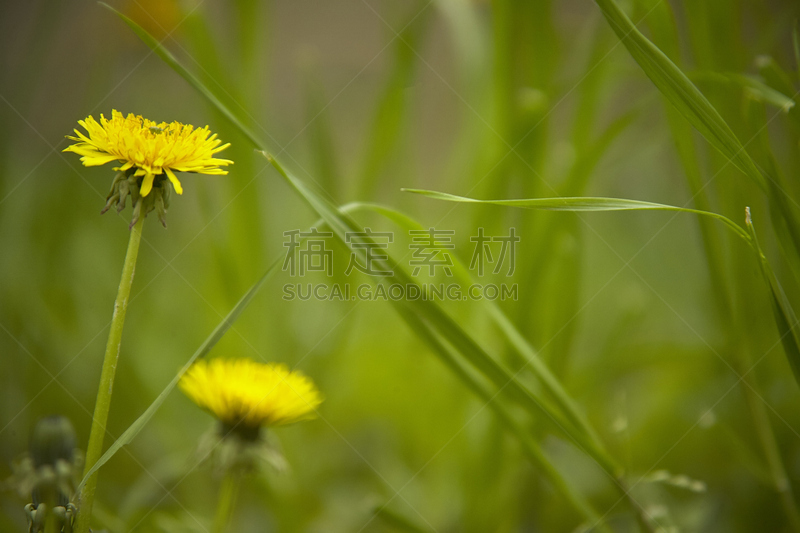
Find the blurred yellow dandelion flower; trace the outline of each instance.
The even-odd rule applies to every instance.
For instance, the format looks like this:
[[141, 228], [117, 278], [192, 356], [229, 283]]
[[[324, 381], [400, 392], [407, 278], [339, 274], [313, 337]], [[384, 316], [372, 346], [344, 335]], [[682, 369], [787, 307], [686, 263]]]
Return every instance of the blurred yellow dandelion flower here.
[[228, 173], [222, 167], [234, 163], [230, 160], [214, 158], [215, 154], [227, 148], [230, 144], [224, 144], [206, 127], [198, 128], [175, 121], [171, 123], [157, 123], [138, 115], [125, 115], [113, 109], [111, 119], [106, 119], [101, 113], [99, 123], [91, 116], [78, 122], [87, 132], [88, 136], [75, 128], [76, 137], [66, 137], [77, 142], [63, 150], [78, 153], [84, 166], [98, 166], [117, 160], [123, 164], [114, 170], [125, 171], [136, 168], [132, 175], [137, 178], [142, 177], [139, 193], [144, 197], [150, 193], [157, 178], [165, 174], [179, 195], [184, 191], [173, 171], [223, 175]]
[[214, 359], [210, 361], [200, 361], [194, 364], [181, 379], [179, 386], [187, 396], [199, 406], [216, 416], [223, 424], [233, 427], [240, 425], [245, 429], [256, 429], [262, 426], [275, 426], [288, 424], [305, 419], [313, 418], [315, 409], [322, 401], [322, 396], [312, 381], [302, 373], [289, 370], [285, 365], [273, 363], [264, 364], [245, 359]]

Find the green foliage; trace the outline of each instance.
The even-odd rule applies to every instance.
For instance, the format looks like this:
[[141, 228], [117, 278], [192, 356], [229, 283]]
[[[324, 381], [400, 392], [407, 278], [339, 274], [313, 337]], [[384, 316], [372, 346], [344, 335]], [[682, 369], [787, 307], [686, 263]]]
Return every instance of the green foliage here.
[[710, 143], [729, 159], [732, 163], [761, 187], [766, 189], [765, 179], [738, 139], [728, 125], [709, 101], [679, 68], [656, 46], [639, 31], [614, 0], [597, 0], [598, 5], [614, 31], [645, 73], [668, 100]]
[[[117, 110], [211, 127], [231, 147], [222, 155], [235, 161], [228, 176], [181, 175], [186, 193], [172, 200], [169, 231], [153, 225], [142, 241], [110, 412], [92, 526], [110, 531], [206, 531], [213, 522], [221, 485], [197, 451], [213, 420], [173, 390], [181, 375], [196, 358], [238, 356], [288, 363], [313, 377], [326, 397], [317, 420], [266, 432], [290, 465], [290, 472], [258, 471], [241, 482], [230, 531], [466, 531], [800, 531], [795, 491], [800, 450], [800, 333], [795, 309], [800, 298], [800, 155], [798, 5], [789, 2], [605, 0], [567, 17], [559, 2], [515, 0], [308, 4], [247, 0], [218, 3], [137, 0], [59, 10], [34, 2], [3, 7], [5, 75], [0, 84], [0, 150], [0, 350], [7, 369], [0, 387], [8, 393], [0, 411], [0, 452], [7, 465], [27, 446], [26, 433], [40, 416], [58, 413], [72, 418], [81, 447], [88, 436], [103, 347], [130, 215], [97, 217], [112, 170], [86, 168], [57, 152], [78, 118]], [[410, 286], [426, 295], [432, 282], [453, 285], [464, 295], [474, 284], [514, 284], [518, 300], [456, 300], [320, 301], [282, 298], [281, 284]], [[301, 279], [279, 269], [287, 252], [282, 231], [308, 227], [332, 233], [334, 276], [310, 273]], [[451, 274], [412, 275], [410, 230], [454, 229]], [[514, 227], [520, 237], [514, 269], [476, 275], [472, 254], [478, 229], [496, 237]], [[365, 228], [394, 234], [385, 257], [373, 264], [390, 276], [344, 275], [344, 265], [367, 257], [347, 236]], [[0, 531], [25, 531], [25, 495], [3, 494]]]

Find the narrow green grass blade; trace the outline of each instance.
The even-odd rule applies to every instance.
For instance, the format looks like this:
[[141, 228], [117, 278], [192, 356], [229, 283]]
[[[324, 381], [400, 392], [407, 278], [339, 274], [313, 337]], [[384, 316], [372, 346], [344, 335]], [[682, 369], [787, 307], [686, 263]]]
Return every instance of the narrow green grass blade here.
[[[695, 133], [690, 123], [684, 119], [679, 110], [663, 98], [667, 121], [674, 141], [677, 154], [683, 168], [694, 206], [701, 211], [711, 211], [711, 203], [709, 198], [710, 188], [705, 186], [703, 178], [703, 171], [694, 141]], [[728, 274], [724, 266], [723, 241], [718, 233], [718, 228], [713, 226], [713, 221], [703, 216], [697, 216], [713, 291], [716, 300], [722, 323], [728, 323], [731, 310], [728, 279]], [[639, 0], [640, 6], [639, 14], [644, 14], [655, 43], [672, 61], [677, 61], [680, 56], [679, 32], [671, 5], [660, 0]]]
[[436, 352], [452, 372], [458, 376], [468, 387], [474, 393], [484, 401], [486, 406], [490, 408], [505, 427], [518, 438], [525, 454], [534, 465], [540, 468], [544, 477], [549, 480], [558, 491], [564, 495], [573, 507], [584, 515], [598, 530], [610, 533], [610, 529], [581, 494], [574, 490], [550, 461], [539, 445], [530, 435], [513, 417], [501, 401], [474, 377], [458, 360], [430, 327], [420, 320], [419, 316], [405, 306], [401, 306], [398, 310], [412, 329]]
[[770, 55], [759, 55], [755, 61], [755, 65], [758, 69], [759, 76], [770, 87], [786, 95], [794, 95], [796, 91], [794, 87], [794, 73], [788, 72]]
[[[668, 101], [716, 148], [738, 168], [753, 180], [766, 194], [785, 221], [786, 231], [782, 234], [792, 241], [784, 244], [800, 250], [800, 222], [794, 209], [787, 202], [782, 191], [770, 177], [764, 175], [727, 124], [712, 105], [682, 71], [655, 45], [642, 35], [614, 0], [596, 0], [608, 22], [635, 60]], [[739, 225], [734, 225], [740, 231]]]
[[747, 231], [726, 217], [715, 213], [660, 204], [622, 199], [589, 197], [577, 198], [552, 198], [509, 200], [490, 200], [484, 201], [433, 191], [406, 189], [407, 192], [411, 192], [437, 199], [456, 202], [483, 203], [534, 209], [543, 209], [563, 211], [613, 211], [636, 210], [659, 210], [690, 213], [706, 216], [721, 221], [757, 252], [761, 268], [772, 297], [776, 323], [788, 359], [796, 380], [800, 385], [800, 337], [796, 315], [771, 266], [759, 246], [748, 211], [747, 222]]
[[[469, 362], [489, 379], [505, 394], [513, 398], [534, 417], [543, 415], [553, 420], [562, 430], [581, 442], [581, 446], [609, 471], [616, 474], [619, 468], [603, 449], [599, 441], [586, 432], [585, 428], [577, 426], [568, 420], [560, 410], [553, 409], [540, 398], [536, 398], [513, 374], [478, 345], [464, 329], [433, 301], [420, 299], [407, 304], [461, 353]], [[266, 152], [261, 152], [289, 184], [322, 218], [340, 240], [346, 244], [346, 232], [360, 231], [358, 225], [334, 206], [311, 190], [301, 181], [284, 169], [276, 159]], [[400, 268], [390, 257], [388, 262], [380, 266], [381, 270], [392, 271], [394, 275], [387, 277], [387, 283], [398, 283], [402, 285], [419, 285]], [[398, 302], [392, 301], [395, 306], [402, 305]], [[361, 253], [356, 248], [352, 252]]]
[[[572, 423], [594, 439], [598, 440], [593, 429], [585, 418], [581, 410], [557, 378], [542, 359], [537, 351], [522, 334], [495, 301], [485, 299], [480, 302], [486, 309], [493, 322], [500, 330], [514, 349], [526, 363], [532, 372], [541, 382], [545, 389], [553, 398], [558, 406]], [[373, 203], [355, 202], [342, 207], [342, 210], [348, 212], [368, 211], [376, 213], [390, 220], [405, 230], [414, 230], [423, 229], [422, 225], [404, 213], [387, 206]], [[467, 267], [461, 262], [459, 258], [453, 255], [453, 271], [455, 278], [459, 280], [462, 285], [469, 286], [474, 282]]]
[[196, 360], [206, 356], [230, 328], [249, 304], [255, 295], [281, 264], [281, 258], [273, 263], [265, 273], [245, 294], [236, 305], [212, 332], [195, 352], [172, 380], [137, 420], [127, 428], [123, 434], [116, 440], [85, 475], [76, 492], [80, 492], [86, 480], [100, 468], [124, 446], [130, 443], [150, 420], [176, 386], [183, 375]]
[[755, 102], [750, 102], [744, 108], [743, 113], [751, 130], [757, 132], [756, 136], [751, 144], [753, 155], [768, 174], [774, 178], [776, 186], [774, 195], [770, 197], [770, 209], [768, 209], [769, 218], [778, 243], [780, 252], [788, 264], [788, 270], [794, 277], [796, 282], [800, 283], [800, 235], [795, 231], [795, 227], [782, 215], [783, 210], [792, 210], [797, 208], [792, 203], [789, 191], [794, 190], [794, 183], [785, 176], [780, 167], [773, 152], [768, 129], [759, 127], [766, 121], [766, 110], [764, 106]]
[[702, 71], [689, 74], [692, 79], [698, 81], [707, 81], [732, 85], [744, 91], [751, 97], [757, 101], [769, 104], [787, 113], [795, 106], [794, 100], [790, 97], [766, 84], [756, 77], [752, 76], [729, 72], [725, 73]]
[[678, 31], [674, 12], [670, 3], [657, 0], [635, 0], [636, 8], [632, 17], [646, 23], [650, 30], [653, 42], [674, 62], [678, 62], [680, 55], [680, 48], [678, 40]]
[[[791, 522], [796, 524], [798, 514], [794, 498], [786, 492], [791, 490], [771, 422], [763, 403], [750, 383], [742, 382], [741, 388], [753, 421], [753, 426], [761, 444], [763, 456], [755, 456], [743, 439], [723, 423], [718, 422], [717, 427], [724, 431], [728, 442], [740, 451], [740, 459], [768, 485], [772, 485], [781, 496], [784, 511]], [[665, 109], [668, 121], [696, 208], [710, 212], [710, 203], [702, 177], [703, 173], [694, 144], [692, 127], [674, 107], [668, 104]], [[722, 325], [735, 323], [722, 244], [712, 221], [705, 217], [697, 216], [700, 228], [718, 314]], [[771, 58], [762, 56], [756, 60], [766, 85], [756, 78], [747, 78], [742, 89], [753, 98], [747, 100], [766, 102], [771, 98], [773, 105], [786, 108], [788, 113], [794, 102], [779, 101], [786, 94], [794, 94], [790, 80]], [[655, 43], [673, 60], [679, 57], [678, 31], [670, 3], [656, 0], [656, 11], [650, 12], [646, 19]], [[743, 376], [753, 365], [745, 350], [739, 349], [738, 332], [728, 328], [728, 344], [735, 355], [733, 361], [736, 372]], [[771, 161], [767, 140], [767, 130], [760, 127], [767, 121], [759, 111], [751, 131], [759, 131], [766, 156], [754, 150], [753, 157], [758, 161]], [[787, 223], [777, 210], [770, 210], [770, 215], [776, 230]], [[776, 168], [767, 166], [766, 175], [781, 179]], [[792, 246], [780, 246], [794, 259], [796, 255]], [[757, 107], [761, 112], [765, 106], [747, 102], [747, 110]], [[792, 242], [786, 233], [778, 240], [783, 244]], [[748, 88], [746, 82], [752, 79], [760, 85]], [[770, 96], [769, 91], [775, 91], [779, 96]], [[766, 86], [766, 94], [757, 95]], [[795, 263], [794, 271], [800, 272]], [[735, 84], [735, 80], [725, 82]]]
[[595, 0], [613, 30], [645, 73], [673, 106], [718, 150], [724, 155], [739, 169], [766, 191], [767, 185], [764, 177], [731, 129], [713, 106], [689, 79], [664, 53], [641, 33], [614, 0]]
[[779, 336], [796, 381], [800, 384], [800, 331], [798, 331], [798, 320], [789, 301], [770, 264], [760, 247], [750, 213], [747, 207], [746, 224], [759, 260], [759, 265], [770, 290], [772, 305]]
[[490, 200], [481, 200], [435, 191], [416, 189], [403, 189], [403, 191], [418, 194], [440, 200], [455, 202], [486, 204], [532, 209], [539, 209], [555, 211], [582, 212], [651, 210], [691, 213], [705, 216], [719, 220], [745, 241], [750, 243], [750, 235], [741, 227], [726, 217], [717, 213], [650, 202], [615, 198], [589, 197], [536, 198], [530, 199]]
[[[586, 434], [587, 439], [580, 438], [563, 428], [579, 449], [594, 459], [598, 465], [612, 476], [617, 487], [622, 489], [623, 497], [627, 500], [643, 529], [649, 531], [647, 516], [624, 489], [626, 485], [620, 470], [602, 448], [595, 432], [566, 391], [539, 356], [495, 302], [484, 301], [493, 319], [510, 341], [523, 357], [572, 422]], [[525, 453], [533, 463], [541, 467], [545, 475], [563, 495], [600, 531], [610, 531], [602, 518], [598, 519], [591, 506], [561, 476], [542, 452], [538, 444], [531, 436], [511, 415], [502, 404], [502, 398], [492, 397], [488, 404], [498, 418], [519, 440]], [[489, 398], [478, 383], [448, 351], [435, 334], [434, 328], [430, 328], [413, 313], [404, 308], [399, 302], [397, 310], [415, 332], [433, 347], [443, 361], [472, 390], [480, 397]], [[362, 209], [376, 212], [392, 220], [402, 227], [418, 229], [422, 226], [407, 215], [388, 207], [375, 204], [355, 202], [342, 208], [350, 213]], [[469, 270], [454, 256], [454, 275], [464, 283], [472, 283]]]

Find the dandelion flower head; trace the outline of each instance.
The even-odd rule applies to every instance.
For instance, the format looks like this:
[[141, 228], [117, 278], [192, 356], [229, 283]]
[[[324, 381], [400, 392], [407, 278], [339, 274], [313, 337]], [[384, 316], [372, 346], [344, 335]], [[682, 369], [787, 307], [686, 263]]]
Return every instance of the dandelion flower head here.
[[230, 144], [223, 144], [207, 127], [199, 128], [175, 121], [158, 123], [134, 114], [124, 115], [113, 109], [111, 119], [107, 119], [101, 113], [99, 122], [91, 116], [78, 122], [86, 131], [87, 135], [75, 129], [76, 136], [66, 137], [77, 142], [63, 150], [78, 153], [84, 166], [98, 166], [114, 161], [123, 163], [114, 170], [133, 171], [133, 177], [142, 178], [139, 192], [143, 197], [148, 195], [165, 173], [178, 195], [183, 193], [182, 185], [175, 175], [175, 171], [220, 175], [228, 174], [222, 167], [234, 163], [229, 160], [216, 158], [215, 154], [227, 148]]
[[210, 412], [224, 424], [233, 427], [240, 425], [250, 429], [266, 426], [283, 425], [314, 417], [314, 410], [322, 401], [322, 396], [312, 381], [302, 373], [289, 370], [284, 364], [270, 363], [264, 364], [245, 359], [221, 359], [201, 360], [194, 364], [181, 379], [179, 385], [185, 394], [200, 407]]

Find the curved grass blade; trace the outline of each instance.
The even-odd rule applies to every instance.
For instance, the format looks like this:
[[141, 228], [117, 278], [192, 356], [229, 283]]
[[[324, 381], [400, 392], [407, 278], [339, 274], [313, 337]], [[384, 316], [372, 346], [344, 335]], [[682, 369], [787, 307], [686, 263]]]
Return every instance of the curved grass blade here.
[[785, 198], [785, 194], [771, 176], [761, 170], [728, 125], [713, 106], [681, 70], [656, 46], [639, 31], [614, 0], [595, 0], [612, 28], [626, 47], [634, 59], [669, 102], [718, 150], [735, 166], [744, 173], [765, 192], [771, 203], [786, 221], [787, 235], [791, 242], [786, 244], [800, 250], [800, 220], [796, 211]]
[[[599, 440], [591, 426], [575, 402], [533, 347], [501, 309], [495, 301], [485, 299], [481, 301], [494, 323], [544, 386], [545, 390], [552, 396], [558, 406], [572, 423], [594, 439]], [[373, 203], [355, 202], [344, 206], [342, 210], [347, 212], [368, 211], [376, 213], [390, 220], [405, 230], [416, 230], [423, 229], [422, 225], [404, 213], [390, 207]], [[469, 286], [474, 282], [468, 270], [456, 255], [452, 255], [454, 276], [464, 285]]]
[[[751, 415], [763, 456], [755, 456], [746, 443], [737, 436], [723, 423], [717, 424], [751, 470], [778, 493], [787, 518], [794, 524], [798, 524], [798, 511], [769, 415], [758, 394], [749, 383], [742, 382], [740, 386]], [[694, 207], [710, 212], [711, 207], [702, 178], [703, 173], [694, 144], [692, 127], [673, 106], [668, 104], [665, 109], [676, 148], [692, 195]], [[705, 217], [697, 216], [710, 276], [711, 287], [715, 296], [717, 312], [722, 324], [734, 324], [730, 291], [721, 240], [712, 226], [713, 222]], [[670, 3], [658, 1], [655, 5], [657, 12], [648, 12], [647, 21], [653, 35], [653, 41], [673, 60], [679, 56], [678, 29]], [[756, 61], [765, 86], [770, 90], [774, 90], [783, 97], [794, 92], [790, 78], [770, 56], [760, 56]], [[735, 369], [741, 375], [746, 373], [752, 365], [746, 351], [734, 347], [741, 344], [736, 340], [738, 327], [735, 331], [729, 331], [727, 343], [733, 348]], [[777, 210], [769, 210], [774, 229], [785, 228], [786, 222]], [[781, 248], [789, 258], [796, 259], [793, 247], [783, 245], [791, 242], [788, 234], [780, 236]], [[771, 155], [768, 148], [760, 157], [760, 161], [771, 162]], [[757, 132], [766, 120], [758, 112], [759, 123], [751, 128]], [[765, 148], [767, 140], [766, 129], [758, 134]], [[767, 167], [766, 174], [780, 178], [775, 168]], [[796, 118], [796, 110], [794, 114], [787, 111], [790, 117]], [[745, 114], [752, 118], [753, 112]], [[779, 108], [782, 102], [775, 101]], [[797, 267], [792, 272], [800, 272]], [[757, 106], [761, 110], [766, 106]], [[756, 106], [748, 105], [750, 109]]]
[[782, 287], [778, 281], [770, 264], [760, 247], [752, 221], [749, 206], [746, 210], [746, 224], [752, 238], [753, 245], [758, 257], [760, 268], [770, 289], [771, 299], [776, 324], [785, 353], [795, 378], [800, 384], [800, 336], [798, 332], [798, 320], [788, 299]]
[[755, 65], [758, 70], [759, 76], [768, 86], [785, 95], [794, 95], [793, 98], [796, 98], [796, 90], [794, 87], [794, 72], [785, 70], [771, 55], [758, 55], [755, 60]]
[[757, 101], [769, 104], [787, 113], [795, 106], [794, 100], [785, 94], [771, 87], [755, 77], [741, 74], [727, 72], [725, 73], [703, 71], [690, 74], [690, 77], [698, 81], [708, 81], [727, 84], [735, 86], [744, 91]]
[[655, 45], [641, 33], [614, 0], [595, 0], [609, 24], [628, 50], [633, 58], [665, 97], [710, 143], [764, 190], [768, 190], [766, 180], [737, 137], [715, 108], [681, 70]]
[[720, 221], [749, 244], [751, 239], [749, 234], [741, 227], [726, 217], [717, 213], [650, 202], [615, 198], [593, 197], [571, 197], [520, 199], [496, 200], [482, 200], [435, 191], [416, 189], [401, 189], [405, 192], [409, 192], [440, 200], [467, 203], [490, 204], [502, 206], [556, 211], [579, 212], [620, 211], [632, 211], [643, 210], [679, 212], [696, 214], [712, 218]]
[[800, 334], [798, 330], [798, 320], [789, 301], [772, 268], [758, 243], [748, 208], [746, 220], [747, 230], [742, 228], [726, 217], [715, 213], [648, 202], [610, 198], [583, 197], [579, 198], [548, 198], [505, 200], [478, 200], [439, 192], [413, 189], [403, 190], [446, 201], [474, 203], [483, 203], [533, 209], [544, 209], [562, 211], [614, 211], [637, 210], [657, 210], [692, 213], [713, 218], [722, 222], [744, 240], [757, 254], [762, 273], [769, 288], [772, 299], [776, 323], [786, 355], [797, 383], [800, 384]]
[[108, 449], [85, 475], [77, 489], [79, 493], [85, 482], [91, 476], [100, 468], [124, 446], [130, 443], [150, 420], [176, 386], [183, 375], [197, 359], [205, 357], [231, 327], [259, 290], [281, 264], [281, 259], [277, 259], [265, 273], [247, 292], [200, 346], [172, 380], [145, 411], [125, 431]]
[[[567, 419], [561, 411], [552, 408], [542, 398], [538, 398], [526, 387], [503, 365], [490, 356], [473, 338], [436, 303], [427, 299], [420, 299], [409, 302], [409, 306], [450, 343], [476, 368], [489, 379], [505, 394], [513, 398], [533, 416], [544, 415], [552, 420], [571, 437], [580, 441], [582, 446], [605, 469], [616, 476], [621, 469], [605, 451], [599, 440], [581, 426], [577, 426]], [[261, 152], [289, 184], [321, 217], [343, 244], [347, 245], [346, 233], [360, 231], [359, 226], [337, 208], [311, 190], [300, 180], [286, 171], [276, 159], [266, 152]], [[390, 258], [387, 262], [376, 261], [380, 270], [393, 271], [392, 275], [386, 278], [387, 283], [398, 283], [404, 286], [415, 285], [421, 292], [421, 287]], [[363, 249], [351, 249], [356, 254], [363, 253]], [[393, 305], [399, 307], [402, 303], [392, 300]]]

